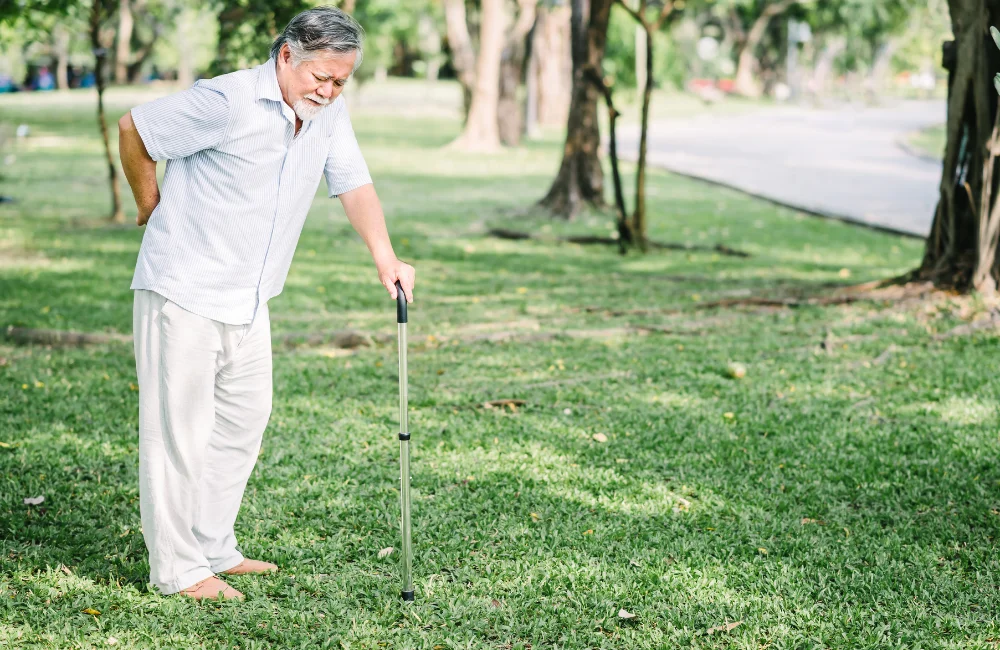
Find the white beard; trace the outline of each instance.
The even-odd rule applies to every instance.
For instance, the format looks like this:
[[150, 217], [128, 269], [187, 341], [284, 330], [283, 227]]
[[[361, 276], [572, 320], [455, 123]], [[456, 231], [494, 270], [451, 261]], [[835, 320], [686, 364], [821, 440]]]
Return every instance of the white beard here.
[[[311, 120], [317, 115], [327, 106], [332, 102], [319, 97], [315, 95], [309, 95], [299, 100], [294, 104], [293, 109], [296, 115], [304, 122]], [[307, 101], [310, 99], [318, 103]]]

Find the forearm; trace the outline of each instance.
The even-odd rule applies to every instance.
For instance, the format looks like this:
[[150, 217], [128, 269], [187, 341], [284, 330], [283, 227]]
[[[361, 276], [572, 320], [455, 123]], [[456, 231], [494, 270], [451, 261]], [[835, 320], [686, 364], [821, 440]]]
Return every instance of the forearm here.
[[373, 185], [368, 184], [339, 196], [341, 200], [350, 223], [364, 241], [376, 263], [396, 259], [388, 234], [382, 209]]
[[156, 175], [156, 163], [149, 155], [141, 138], [132, 121], [130, 113], [126, 113], [119, 122], [119, 152], [124, 173], [131, 188], [139, 213], [139, 222], [141, 226], [159, 202], [160, 197]]

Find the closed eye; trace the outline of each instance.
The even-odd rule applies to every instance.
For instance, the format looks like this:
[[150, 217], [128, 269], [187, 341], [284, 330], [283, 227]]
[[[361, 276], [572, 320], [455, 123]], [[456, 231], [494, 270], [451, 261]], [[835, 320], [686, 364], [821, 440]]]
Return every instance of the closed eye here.
[[[333, 83], [338, 87], [343, 87], [346, 82], [346, 79], [337, 79]], [[324, 78], [319, 76], [314, 73], [313, 76], [318, 82], [323, 83], [329, 80], [329, 77]]]

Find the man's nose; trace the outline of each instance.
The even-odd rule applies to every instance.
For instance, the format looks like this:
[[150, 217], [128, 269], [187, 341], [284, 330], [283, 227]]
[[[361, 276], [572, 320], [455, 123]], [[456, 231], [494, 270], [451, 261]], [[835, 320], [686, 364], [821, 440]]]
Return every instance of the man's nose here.
[[317, 88], [317, 94], [326, 99], [332, 97], [333, 93], [334, 86], [332, 81], [323, 83]]

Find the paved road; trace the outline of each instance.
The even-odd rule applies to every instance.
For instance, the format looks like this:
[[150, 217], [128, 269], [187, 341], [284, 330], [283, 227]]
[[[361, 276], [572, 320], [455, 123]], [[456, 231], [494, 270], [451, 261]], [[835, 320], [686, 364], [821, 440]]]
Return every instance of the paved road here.
[[[945, 121], [945, 102], [910, 101], [883, 108], [843, 108], [833, 109], [771, 108], [752, 113], [729, 116], [705, 116], [652, 123], [649, 132], [649, 161], [653, 165], [716, 182], [800, 208], [921, 236], [928, 234], [937, 200], [942, 164], [910, 154], [897, 144], [907, 133]], [[624, 126], [619, 133], [623, 158], [634, 159], [638, 148], [638, 128]]]

